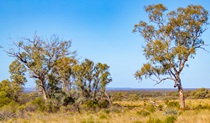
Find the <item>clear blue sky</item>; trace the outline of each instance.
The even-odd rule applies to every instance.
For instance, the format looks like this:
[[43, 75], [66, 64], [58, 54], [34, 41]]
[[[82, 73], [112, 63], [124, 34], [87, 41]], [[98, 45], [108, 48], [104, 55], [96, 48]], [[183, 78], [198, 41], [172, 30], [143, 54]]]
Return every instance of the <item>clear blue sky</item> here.
[[[190, 4], [200, 4], [210, 12], [210, 5], [208, 0], [161, 0], [0, 0], [0, 46], [7, 48], [11, 47], [12, 42], [20, 37], [32, 37], [36, 30], [38, 35], [43, 37], [50, 36], [53, 34], [57, 34], [64, 39], [72, 41], [72, 49], [78, 51], [78, 55], [81, 59], [88, 58], [96, 62], [106, 63], [110, 66], [110, 70], [113, 80], [114, 81], [107, 86], [112, 87], [121, 87], [144, 88], [160, 88], [164, 87], [169, 88], [173, 87], [173, 81], [166, 81], [160, 85], [152, 86], [156, 83], [148, 79], [139, 83], [134, 77], [134, 73], [146, 62], [142, 50], [143, 39], [137, 34], [132, 34], [133, 25], [137, 23], [141, 20], [147, 20], [146, 14], [143, 8], [145, 5], [161, 3], [168, 7], [169, 11], [175, 9], [178, 7], [185, 7]], [[210, 53], [203, 51], [197, 53], [195, 59], [189, 59], [189, 68], [185, 68], [181, 76], [184, 88], [210, 87]], [[0, 59], [0, 81], [9, 78], [8, 67], [11, 62], [14, 59], [9, 57], [1, 50]], [[203, 38], [207, 44], [210, 44], [210, 29], [203, 34]], [[33, 82], [31, 82], [26, 84], [27, 87], [35, 86]], [[210, 48], [209, 46], [205, 48], [210, 52]]]

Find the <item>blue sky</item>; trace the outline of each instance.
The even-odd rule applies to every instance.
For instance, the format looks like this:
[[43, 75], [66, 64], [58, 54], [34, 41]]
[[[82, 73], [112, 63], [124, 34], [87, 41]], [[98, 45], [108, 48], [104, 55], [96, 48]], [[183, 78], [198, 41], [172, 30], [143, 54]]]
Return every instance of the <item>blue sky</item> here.
[[[134, 74], [146, 61], [142, 51], [143, 39], [137, 34], [132, 33], [133, 25], [137, 23], [141, 20], [147, 21], [147, 16], [144, 10], [144, 6], [151, 4], [163, 3], [170, 11], [179, 7], [185, 7], [190, 4], [200, 4], [210, 12], [210, 5], [208, 0], [177, 0], [173, 1], [161, 0], [85, 0], [0, 0], [0, 46], [7, 48], [12, 47], [12, 42], [20, 37], [33, 37], [35, 30], [39, 36], [46, 37], [56, 34], [64, 39], [72, 41], [72, 50], [77, 50], [81, 60], [87, 58], [97, 62], [107, 63], [110, 67], [110, 71], [113, 79], [113, 82], [108, 85], [108, 87], [119, 87], [142, 88], [173, 88], [173, 81], [165, 81], [164, 83], [154, 86], [154, 82], [148, 79], [140, 82], [134, 78]], [[196, 88], [203, 87], [210, 88], [210, 53], [203, 51], [199, 51], [194, 59], [189, 59], [189, 68], [186, 67], [181, 75], [183, 86], [185, 88]], [[8, 56], [1, 50], [0, 59], [0, 81], [9, 78], [8, 67], [9, 65], [14, 59]], [[203, 38], [207, 44], [210, 44], [209, 39], [210, 29], [203, 34]], [[27, 87], [31, 87], [35, 84], [32, 82], [26, 84]], [[210, 52], [210, 48], [209, 46], [205, 48]]]

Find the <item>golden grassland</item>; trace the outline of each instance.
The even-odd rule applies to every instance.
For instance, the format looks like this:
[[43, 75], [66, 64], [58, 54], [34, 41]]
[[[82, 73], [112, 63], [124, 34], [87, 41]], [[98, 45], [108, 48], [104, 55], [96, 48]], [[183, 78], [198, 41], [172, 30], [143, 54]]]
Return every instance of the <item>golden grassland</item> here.
[[[4, 123], [154, 123], [174, 123], [172, 122], [179, 123], [210, 123], [210, 99], [186, 99], [186, 105], [187, 107], [185, 111], [180, 110], [176, 107], [169, 107], [165, 106], [165, 100], [155, 100], [123, 101], [119, 101], [113, 102], [114, 106], [108, 109], [104, 109], [96, 111], [92, 110], [86, 111], [82, 111], [81, 113], [75, 112], [61, 111], [56, 113], [34, 112], [27, 112], [23, 118], [17, 118], [9, 119], [8, 121], [4, 121]], [[156, 110], [151, 110], [151, 102], [155, 102], [155, 104], [159, 105], [163, 105], [161, 110], [154, 109]], [[178, 100], [173, 100], [174, 102], [178, 102]], [[167, 111], [169, 112], [167, 115]]]

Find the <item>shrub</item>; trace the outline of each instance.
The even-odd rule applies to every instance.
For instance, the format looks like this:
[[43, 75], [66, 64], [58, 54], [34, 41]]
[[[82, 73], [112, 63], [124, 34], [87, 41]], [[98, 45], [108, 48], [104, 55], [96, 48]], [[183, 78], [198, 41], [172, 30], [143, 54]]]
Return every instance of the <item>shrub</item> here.
[[166, 118], [164, 122], [165, 123], [174, 123], [175, 122], [177, 118], [174, 116], [170, 116]]
[[166, 107], [173, 108], [179, 108], [180, 106], [179, 102], [173, 101], [168, 101], [168, 100], [164, 103], [168, 106]]
[[210, 106], [208, 105], [202, 105], [200, 104], [193, 109], [197, 109], [195, 110], [203, 109], [210, 109]]
[[106, 108], [110, 105], [108, 100], [99, 100], [98, 104], [100, 108]]
[[151, 112], [155, 112], [156, 110], [155, 106], [153, 105], [148, 105], [146, 108], [147, 110]]
[[162, 111], [164, 106], [162, 105], [158, 105], [158, 107], [157, 107], [159, 111]]
[[111, 112], [109, 111], [111, 110], [107, 109], [103, 111], [105, 112], [103, 113], [109, 114]]
[[108, 119], [107, 115], [103, 114], [102, 114], [98, 117], [101, 119]]
[[98, 102], [95, 100], [88, 100], [83, 104], [88, 108], [94, 108], [98, 107]]
[[30, 102], [26, 103], [26, 104], [21, 106], [23, 109], [24, 107], [25, 112], [26, 111], [32, 112], [37, 110], [38, 109], [38, 105], [31, 103], [33, 102]]
[[150, 117], [146, 123], [160, 123], [163, 122], [159, 119], [158, 118], [156, 119]]
[[137, 114], [141, 116], [145, 116], [143, 117], [148, 116], [151, 114], [147, 111], [143, 110], [139, 111], [137, 111]]
[[54, 105], [53, 100], [49, 100], [49, 102], [45, 103], [45, 105], [44, 110], [48, 112], [53, 113], [57, 112], [59, 109], [59, 108], [56, 104], [58, 103], [55, 103]]
[[191, 92], [191, 96], [194, 98], [199, 99], [204, 99], [210, 97], [209, 92], [208, 90], [204, 88], [199, 88], [201, 89], [198, 89], [194, 91]]
[[12, 101], [8, 96], [7, 98], [7, 93], [3, 91], [0, 91], [0, 107], [4, 107], [3, 106], [8, 104]]
[[10, 105], [7, 105], [3, 106], [0, 110], [0, 121], [7, 120], [11, 118], [15, 117], [15, 113], [13, 107]]
[[38, 98], [35, 98], [34, 102], [33, 100], [32, 103], [33, 105], [37, 106], [39, 111], [45, 111], [45, 109], [46, 109], [44, 100], [40, 97], [36, 97]]

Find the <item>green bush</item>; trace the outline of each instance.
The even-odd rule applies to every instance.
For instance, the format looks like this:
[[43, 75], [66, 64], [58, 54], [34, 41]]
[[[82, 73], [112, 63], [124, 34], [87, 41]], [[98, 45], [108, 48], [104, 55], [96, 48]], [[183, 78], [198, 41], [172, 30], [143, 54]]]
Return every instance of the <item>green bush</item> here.
[[200, 104], [193, 109], [197, 109], [195, 110], [203, 109], [210, 109], [210, 106], [208, 105], [202, 105]]
[[162, 111], [164, 106], [162, 105], [158, 105], [158, 107], [157, 107], [159, 111]]
[[180, 106], [179, 102], [173, 101], [168, 101], [168, 100], [164, 103], [168, 106], [166, 107], [173, 108], [179, 108]]
[[8, 104], [12, 101], [8, 96], [7, 98], [7, 93], [3, 91], [0, 91], [0, 107], [4, 107], [3, 106]]
[[[58, 104], [56, 100], [49, 100], [49, 101], [45, 103], [45, 108], [44, 106], [45, 110], [46, 111], [52, 113], [54, 113], [58, 111], [59, 109], [59, 108]], [[54, 103], [54, 101], [55, 101], [55, 102]]]
[[84, 105], [88, 108], [94, 108], [99, 107], [99, 105], [97, 101], [95, 100], [88, 100], [82, 105]]
[[141, 116], [145, 116], [143, 117], [148, 116], [151, 114], [147, 111], [143, 110], [139, 111], [137, 111], [137, 114]]
[[191, 96], [196, 99], [202, 99], [209, 98], [210, 96], [209, 90], [208, 90], [204, 88], [199, 88], [201, 89], [198, 89], [194, 91], [191, 92]]
[[166, 118], [164, 122], [165, 123], [174, 123], [176, 121], [177, 117], [173, 116], [170, 116]]
[[45, 111], [46, 107], [45, 106], [45, 102], [41, 97], [37, 97], [37, 98], [34, 99], [36, 100], [32, 101], [33, 106], [34, 105], [37, 106], [38, 110], [41, 111]]
[[111, 110], [107, 109], [103, 111], [105, 112], [103, 113], [109, 114], [111, 112], [109, 111]]
[[9, 105], [7, 105], [3, 106], [0, 110], [0, 121], [8, 120], [9, 119], [15, 117], [15, 111], [13, 106]]
[[101, 119], [108, 119], [108, 116], [106, 114], [102, 114], [98, 117]]
[[146, 108], [147, 110], [151, 112], [155, 112], [156, 110], [155, 106], [153, 105], [148, 105]]
[[162, 121], [161, 120], [157, 118], [155, 119], [150, 117], [146, 123], [162, 123]]

